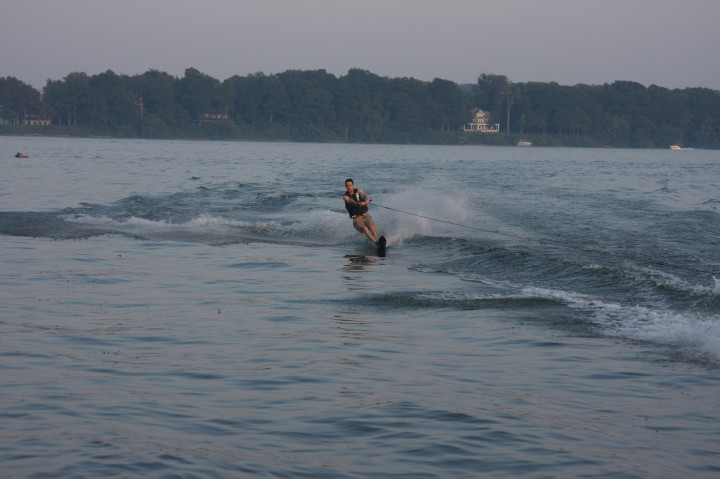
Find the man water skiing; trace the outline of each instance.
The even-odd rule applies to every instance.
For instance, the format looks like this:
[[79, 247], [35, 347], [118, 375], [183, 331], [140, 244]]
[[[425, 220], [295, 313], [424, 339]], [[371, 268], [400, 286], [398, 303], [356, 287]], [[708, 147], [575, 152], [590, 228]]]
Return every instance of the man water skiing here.
[[349, 178], [345, 182], [345, 186], [346, 190], [343, 196], [346, 208], [353, 221], [353, 225], [356, 230], [366, 235], [367, 238], [379, 247], [384, 247], [384, 237], [378, 238], [376, 224], [372, 217], [368, 211], [367, 205], [373, 201], [367, 197], [363, 190], [355, 188], [354, 181]]

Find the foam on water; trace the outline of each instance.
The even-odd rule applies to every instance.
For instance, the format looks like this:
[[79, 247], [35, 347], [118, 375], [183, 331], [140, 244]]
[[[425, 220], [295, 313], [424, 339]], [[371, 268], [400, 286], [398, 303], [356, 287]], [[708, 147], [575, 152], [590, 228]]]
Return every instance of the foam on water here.
[[684, 280], [673, 274], [659, 270], [643, 269], [642, 274], [627, 273], [634, 281], [641, 282], [649, 282], [657, 287], [670, 289], [686, 293], [695, 296], [717, 295], [720, 291], [718, 281], [713, 275], [713, 285], [706, 285], [694, 283]]
[[[316, 210], [288, 221], [255, 221], [231, 219], [208, 214], [202, 214], [182, 223], [174, 223], [164, 219], [152, 220], [134, 216], [121, 220], [115, 219], [105, 215], [97, 215], [77, 214], [61, 215], [62, 219], [69, 222], [108, 229], [120, 233], [148, 237], [160, 234], [164, 239], [188, 241], [198, 237], [204, 238], [203, 242], [215, 243], [219, 241], [227, 242], [229, 238], [236, 237], [238, 242], [251, 239], [266, 241], [303, 240], [327, 243], [336, 243], [345, 241], [354, 235], [354, 230], [347, 228], [348, 222], [342, 214], [324, 210]], [[167, 234], [177, 234], [168, 238]]]
[[406, 185], [391, 193], [386, 193], [378, 196], [378, 206], [374, 207], [373, 214], [391, 244], [402, 244], [418, 235], [434, 235], [445, 234], [449, 231], [456, 233], [463, 232], [455, 226], [444, 224], [444, 221], [459, 223], [466, 221], [470, 218], [470, 210], [467, 204], [468, 195], [463, 193], [462, 189], [442, 179], [431, 179], [411, 186]]
[[693, 350], [709, 355], [716, 360], [720, 360], [720, 315], [707, 315], [698, 313], [686, 312], [681, 313], [668, 311], [663, 311], [641, 306], [626, 307], [615, 304], [600, 304], [594, 314], [594, 320], [603, 326], [607, 334], [668, 345], [686, 350]]
[[[491, 281], [478, 279], [476, 281], [492, 289], [486, 292], [460, 291], [428, 292], [416, 294], [419, 300], [437, 302], [438, 306], [477, 301], [504, 301], [549, 300], [562, 304], [572, 309], [585, 312], [587, 321], [597, 326], [603, 335], [628, 339], [644, 341], [671, 346], [709, 356], [715, 361], [720, 361], [720, 314], [694, 312], [661, 310], [653, 307], [636, 305], [625, 305], [585, 294], [575, 292], [532, 286], [520, 286], [507, 281]], [[426, 267], [418, 270], [429, 272], [434, 271]]]
[[646, 306], [634, 305], [625, 305], [606, 301], [587, 295], [571, 292], [535, 287], [524, 287], [520, 293], [532, 297], [549, 298], [561, 301], [569, 307], [590, 312], [590, 320], [601, 327], [604, 334], [631, 339], [654, 342], [698, 351], [711, 356], [716, 360], [720, 360], [720, 315], [689, 312], [666, 311]]

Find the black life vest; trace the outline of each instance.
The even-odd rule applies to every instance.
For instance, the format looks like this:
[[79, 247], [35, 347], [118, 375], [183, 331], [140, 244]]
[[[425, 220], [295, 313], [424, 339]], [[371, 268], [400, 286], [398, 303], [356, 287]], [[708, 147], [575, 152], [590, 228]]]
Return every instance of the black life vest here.
[[[367, 205], [361, 207], [357, 205], [346, 202], [345, 203], [346, 208], [351, 218], [364, 214], [368, 211]], [[358, 202], [363, 201], [358, 191], [358, 189], [354, 189], [353, 195], [349, 195], [346, 190], [343, 196], [346, 196]]]

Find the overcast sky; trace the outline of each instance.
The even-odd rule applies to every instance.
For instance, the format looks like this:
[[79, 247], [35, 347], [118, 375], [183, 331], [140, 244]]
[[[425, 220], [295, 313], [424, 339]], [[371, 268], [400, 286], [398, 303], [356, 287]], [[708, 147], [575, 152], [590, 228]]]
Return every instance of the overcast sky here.
[[0, 77], [13, 76], [40, 89], [48, 79], [59, 80], [75, 70], [92, 75], [111, 69], [116, 73], [132, 75], [155, 69], [180, 77], [189, 66], [220, 80], [256, 72], [277, 73], [290, 69], [324, 69], [339, 77], [352, 68], [361, 68], [386, 77], [411, 77], [427, 81], [440, 78], [460, 83], [475, 83], [480, 73], [505, 74], [512, 82], [555, 81], [563, 85], [598, 84], [626, 80], [672, 88], [701, 87], [720, 89], [720, 0], [224, 0], [0, 0]]

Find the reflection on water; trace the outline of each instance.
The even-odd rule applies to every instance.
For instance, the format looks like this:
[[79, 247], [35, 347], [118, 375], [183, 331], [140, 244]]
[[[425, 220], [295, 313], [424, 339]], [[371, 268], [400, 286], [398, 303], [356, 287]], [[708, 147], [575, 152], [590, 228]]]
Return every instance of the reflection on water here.
[[343, 270], [346, 271], [363, 271], [367, 265], [372, 265], [377, 264], [378, 261], [377, 258], [371, 256], [356, 254], [349, 254], [344, 257], [349, 260], [349, 264], [346, 264]]
[[367, 329], [375, 323], [367, 319], [367, 315], [362, 312], [342, 311], [334, 315], [332, 319], [337, 324], [337, 331], [342, 342], [343, 346], [359, 346], [368, 341], [373, 339], [373, 329]]
[[373, 280], [364, 274], [373, 269], [373, 266], [377, 265], [378, 261], [376, 257], [358, 254], [349, 254], [344, 256], [349, 261], [342, 266], [342, 271], [347, 274], [342, 274], [342, 278], [347, 281], [348, 291], [355, 292], [369, 289], [373, 287]]

